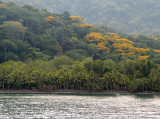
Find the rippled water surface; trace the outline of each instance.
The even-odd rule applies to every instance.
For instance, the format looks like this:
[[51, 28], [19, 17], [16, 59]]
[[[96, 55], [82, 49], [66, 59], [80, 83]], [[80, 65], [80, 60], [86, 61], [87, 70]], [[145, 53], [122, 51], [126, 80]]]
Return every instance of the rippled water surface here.
[[74, 95], [40, 94], [0, 94], [0, 119], [11, 119], [24, 118], [28, 119], [32, 118], [61, 119], [116, 119], [141, 119], [145, 118], [150, 119], [160, 119], [160, 96], [158, 95]]

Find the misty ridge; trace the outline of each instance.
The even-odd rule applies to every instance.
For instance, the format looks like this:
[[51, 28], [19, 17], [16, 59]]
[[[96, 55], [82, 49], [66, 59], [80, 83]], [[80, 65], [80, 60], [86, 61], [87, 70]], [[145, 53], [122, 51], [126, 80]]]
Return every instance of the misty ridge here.
[[140, 0], [142, 1], [136, 0], [133, 1], [129, 0], [2, 0], [6, 2], [11, 1], [15, 2], [20, 5], [30, 4], [36, 7], [46, 9], [52, 12], [57, 12], [62, 13], [65, 11], [69, 11], [71, 15], [77, 16], [81, 16], [84, 20], [86, 22], [92, 24], [105, 25], [109, 27], [113, 27], [127, 33], [134, 34], [158, 34], [160, 29], [160, 20], [159, 22], [160, 14], [160, 1], [158, 0]]

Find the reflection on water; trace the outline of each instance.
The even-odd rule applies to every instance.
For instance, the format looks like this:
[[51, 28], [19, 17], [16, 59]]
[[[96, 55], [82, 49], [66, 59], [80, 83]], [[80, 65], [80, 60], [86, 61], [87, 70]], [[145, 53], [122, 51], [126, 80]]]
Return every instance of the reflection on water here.
[[[134, 96], [137, 98], [145, 98], [143, 99], [148, 98], [154, 98], [155, 96], [156, 95], [146, 94], [135, 94]], [[158, 95], [157, 94], [157, 96], [158, 96]]]
[[145, 118], [150, 119], [160, 119], [160, 97], [157, 95], [102, 95], [70, 95], [62, 94], [64, 95], [50, 94], [0, 94], [0, 119], [3, 118], [14, 118], [25, 118], [30, 119], [30, 118], [61, 119], [96, 119], [107, 119], [105, 118], [112, 119], [141, 119]]

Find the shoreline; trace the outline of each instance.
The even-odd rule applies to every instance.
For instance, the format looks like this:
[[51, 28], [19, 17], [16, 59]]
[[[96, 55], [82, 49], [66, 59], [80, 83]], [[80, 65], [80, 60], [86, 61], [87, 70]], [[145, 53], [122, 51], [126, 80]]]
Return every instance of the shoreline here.
[[160, 95], [160, 92], [144, 91], [146, 92], [138, 92], [122, 91], [96, 91], [80, 90], [52, 90], [48, 91], [32, 90], [28, 90], [25, 89], [21, 90], [0, 90], [0, 94], [11, 94], [9, 93], [16, 94], [94, 94], [101, 95], [105, 94], [103, 95], [107, 94], [105, 95], [110, 94], [155, 94]]

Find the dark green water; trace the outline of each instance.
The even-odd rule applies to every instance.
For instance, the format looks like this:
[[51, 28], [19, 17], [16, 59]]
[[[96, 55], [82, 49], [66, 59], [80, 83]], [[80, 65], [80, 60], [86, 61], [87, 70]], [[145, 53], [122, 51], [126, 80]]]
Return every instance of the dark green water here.
[[117, 95], [112, 94], [108, 95], [78, 95], [54, 94], [0, 94], [0, 119], [18, 119], [16, 118], [22, 119], [20, 118], [33, 119], [41, 118], [48, 119], [160, 119], [160, 96], [158, 95], [125, 95], [121, 95], [117, 94]]

